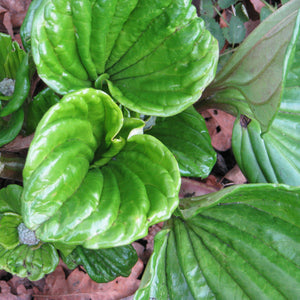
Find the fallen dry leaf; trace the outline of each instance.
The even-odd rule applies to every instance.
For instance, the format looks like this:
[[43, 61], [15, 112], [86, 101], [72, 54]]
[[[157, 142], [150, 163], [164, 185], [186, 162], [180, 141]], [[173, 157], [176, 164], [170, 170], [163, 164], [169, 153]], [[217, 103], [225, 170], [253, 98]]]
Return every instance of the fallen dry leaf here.
[[0, 148], [0, 151], [15, 152], [19, 152], [28, 149], [32, 140], [34, 136], [34, 134], [32, 134], [30, 135], [25, 137], [21, 136], [17, 136], [13, 141], [7, 144]]
[[181, 182], [181, 186], [179, 194], [180, 199], [181, 198], [190, 197], [194, 197], [199, 196], [218, 191], [222, 188], [222, 186], [216, 182], [212, 183], [212, 181], [208, 182], [201, 182], [199, 181], [186, 178], [182, 178]]
[[31, 0], [0, 0], [0, 9], [1, 19], [0, 19], [2, 23], [8, 32], [13, 38], [14, 33], [13, 29], [21, 26], [26, 15], [29, 6], [31, 2]]
[[21, 281], [22, 281], [22, 279], [14, 276], [11, 280], [7, 282], [2, 280], [0, 282], [0, 300], [30, 300], [32, 299], [33, 289], [26, 289], [24, 285]]
[[234, 184], [243, 184], [247, 182], [247, 181], [246, 177], [245, 177], [237, 164], [228, 172], [227, 172], [225, 176], [223, 177], [230, 181]]
[[233, 116], [220, 110], [212, 109], [208, 109], [200, 113], [205, 119], [208, 130], [211, 137], [212, 146], [219, 151], [226, 151], [231, 148], [231, 143], [232, 131], [235, 119]]
[[135, 266], [133, 268], [129, 277], [119, 277], [108, 283], [97, 283], [90, 279], [87, 273], [84, 272], [77, 268], [71, 272], [67, 279], [64, 270], [62, 266], [58, 266], [54, 272], [48, 275], [45, 280], [45, 288], [41, 291], [34, 287], [34, 299], [37, 300], [51, 299], [68, 300], [72, 299], [73, 300], [115, 300], [130, 296], [135, 293], [139, 286], [141, 280], [137, 279], [143, 270], [144, 266], [143, 262], [139, 259]]
[[265, 5], [261, 0], [250, 0], [250, 1], [252, 4], [256, 12], [257, 11], [259, 14], [260, 12], [262, 7], [266, 6]]

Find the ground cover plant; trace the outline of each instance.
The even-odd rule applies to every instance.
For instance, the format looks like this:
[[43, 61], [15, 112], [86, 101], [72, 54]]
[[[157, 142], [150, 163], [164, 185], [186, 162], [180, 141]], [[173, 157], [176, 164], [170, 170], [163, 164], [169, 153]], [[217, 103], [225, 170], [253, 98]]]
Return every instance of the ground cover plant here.
[[[8, 35], [0, 34], [1, 53], [0, 62], [1, 121], [0, 146], [10, 143], [23, 129], [27, 135], [34, 133], [22, 171], [22, 185], [11, 184], [0, 190], [0, 268], [35, 281], [54, 271], [61, 257], [70, 269], [81, 265], [95, 282], [108, 282], [119, 276], [128, 276], [137, 259], [136, 252], [130, 244], [146, 235], [150, 226], [164, 221], [164, 226], [155, 238], [154, 250], [134, 299], [204, 299], [213, 298], [244, 299], [297, 299], [300, 293], [299, 229], [300, 223], [300, 137], [299, 133], [300, 113], [300, 2], [295, 0], [290, 1], [267, 17], [246, 39], [235, 35], [239, 22], [235, 17], [221, 35], [214, 34], [214, 21], [208, 21], [209, 13], [201, 19], [191, 1], [179, 0], [148, 1], [144, 0], [110, 1], [34, 0], [20, 29], [24, 51]], [[219, 108], [236, 116], [232, 137], [232, 146], [235, 158], [250, 184], [232, 186], [204, 196], [179, 199], [181, 176], [207, 178], [217, 160], [204, 120], [198, 112], [208, 108]], [[219, 60], [219, 49], [224, 38], [232, 44], [242, 43]], [[240, 19], [242, 8], [238, 1], [219, 1], [218, 5], [225, 8], [232, 5]], [[31, 100], [36, 72], [43, 81], [42, 89]], [[208, 1], [202, 12], [217, 6], [216, 2]]]

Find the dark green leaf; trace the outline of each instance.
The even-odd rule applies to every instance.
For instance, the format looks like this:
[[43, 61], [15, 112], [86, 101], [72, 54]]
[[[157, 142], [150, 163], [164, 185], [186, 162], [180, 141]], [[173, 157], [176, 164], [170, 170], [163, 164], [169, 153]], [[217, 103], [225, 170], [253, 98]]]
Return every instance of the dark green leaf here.
[[244, 22], [237, 16], [232, 16], [230, 20], [229, 27], [227, 27], [223, 28], [224, 35], [227, 40], [230, 44], [237, 44], [241, 43], [244, 39], [246, 34], [246, 29], [244, 25]]
[[299, 293], [300, 275], [299, 271], [300, 263], [300, 239], [299, 235], [300, 219], [300, 189], [282, 185], [272, 185], [263, 184], [253, 185], [234, 186], [216, 193], [186, 200], [181, 205], [183, 217], [174, 217], [163, 231], [156, 237], [154, 251], [143, 277], [140, 288], [135, 295], [135, 299], [148, 299], [152, 297], [160, 299], [298, 299]]
[[130, 275], [132, 267], [134, 266], [137, 261], [137, 255], [135, 249], [130, 245], [125, 246], [106, 249], [93, 250], [89, 250], [79, 246], [64, 260], [73, 267], [76, 265], [82, 265], [86, 271], [93, 280], [99, 283], [108, 282], [113, 280], [119, 276], [127, 277]]
[[20, 214], [21, 214], [21, 197], [23, 189], [20, 185], [11, 184], [6, 187], [7, 188], [2, 188], [0, 191], [0, 213], [10, 212], [14, 212]]
[[43, 116], [50, 107], [59, 102], [60, 98], [54, 93], [54, 91], [49, 88], [46, 88], [37, 95], [34, 97], [33, 101], [29, 104], [28, 108], [27, 123], [27, 134], [30, 134], [34, 132], [39, 122], [42, 118]]
[[17, 136], [21, 129], [23, 124], [24, 118], [24, 113], [22, 108], [20, 108], [20, 109], [11, 114], [9, 118], [9, 121], [3, 121], [2, 125], [0, 122], [0, 147], [8, 143], [13, 140]]
[[233, 5], [238, 1], [236, 0], [218, 0], [218, 3], [221, 9], [225, 9], [231, 6], [232, 5]]
[[205, 22], [206, 29], [218, 40], [219, 47], [220, 51], [223, 47], [225, 43], [225, 38], [222, 30], [220, 27], [219, 23], [216, 22], [215, 19], [206, 16], [202, 16], [202, 17]]
[[192, 107], [175, 116], [163, 119], [157, 118], [156, 121], [156, 125], [151, 128], [147, 133], [151, 134], [157, 138], [167, 146], [170, 151], [174, 154], [179, 166], [180, 171], [182, 176], [187, 176], [200, 177], [204, 178], [208, 176], [216, 161], [216, 154], [212, 146], [208, 131], [206, 127], [205, 121], [201, 115]]

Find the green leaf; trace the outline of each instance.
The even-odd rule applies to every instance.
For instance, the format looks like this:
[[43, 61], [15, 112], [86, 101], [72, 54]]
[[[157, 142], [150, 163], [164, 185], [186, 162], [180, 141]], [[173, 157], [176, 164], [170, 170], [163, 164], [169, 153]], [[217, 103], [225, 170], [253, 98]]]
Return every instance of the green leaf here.
[[30, 280], [35, 281], [41, 279], [46, 275], [54, 271], [57, 266], [59, 262], [59, 258], [56, 249], [52, 245], [48, 244], [43, 244], [39, 246], [31, 246], [23, 244], [19, 244], [16, 248], [9, 250], [4, 248], [0, 246], [0, 268], [20, 277], [26, 277]]
[[214, 5], [212, 1], [210, 0], [206, 1], [200, 1], [199, 5], [200, 13], [201, 17], [207, 16], [209, 18], [213, 18], [215, 10], [214, 9]]
[[[248, 108], [246, 113], [242, 111], [240, 113], [244, 114], [251, 118], [255, 118], [260, 124], [263, 134], [267, 131], [271, 125], [280, 104], [283, 84], [283, 68], [287, 48], [292, 37], [295, 26], [300, 5], [299, 1], [291, 1], [279, 9], [257, 27], [245, 40], [235, 52], [227, 63], [217, 75], [214, 81], [206, 92], [206, 94], [222, 104], [222, 95], [218, 95], [229, 89], [234, 90], [241, 95], [237, 100], [234, 95], [228, 99], [233, 98], [230, 104], [232, 107], [240, 105], [238, 100], [241, 96], [248, 105], [250, 109], [250, 116]], [[267, 49], [273, 49], [269, 52]]]
[[2, 33], [0, 33], [0, 80], [1, 82], [4, 78], [8, 78], [15, 79], [17, 74], [17, 71], [25, 54], [25, 52], [21, 49], [20, 48], [17, 42], [13, 42], [10, 36]]
[[231, 6], [232, 5], [233, 5], [238, 1], [236, 0], [218, 0], [218, 3], [221, 9], [225, 9]]
[[0, 191], [0, 213], [13, 212], [20, 214], [21, 214], [21, 197], [23, 189], [20, 185], [11, 184], [6, 187], [7, 188], [2, 188]]
[[123, 148], [113, 158], [108, 154], [109, 160], [105, 165], [101, 164], [101, 168], [97, 167], [97, 161], [109, 153], [114, 146], [123, 125], [122, 112], [109, 96], [99, 90], [84, 89], [65, 96], [45, 114], [38, 126], [29, 150], [23, 173], [24, 181], [24, 192], [22, 198], [22, 212], [26, 226], [35, 231], [38, 238], [46, 242], [56, 242], [69, 245], [81, 245], [89, 249], [108, 248], [129, 244], [133, 241], [146, 235], [148, 227], [169, 218], [177, 206], [180, 183], [180, 176], [176, 160], [167, 148], [151, 135], [135, 135], [126, 140]]
[[134, 266], [137, 261], [137, 255], [135, 249], [130, 245], [125, 246], [106, 249], [91, 250], [87, 249], [80, 246], [76, 247], [74, 251], [67, 257], [64, 259], [73, 267], [79, 265], [83, 266], [85, 270], [89, 275], [91, 279], [99, 283], [109, 282], [113, 280], [119, 276], [127, 277], [130, 275], [132, 267]]
[[22, 108], [21, 108], [11, 114], [8, 121], [3, 121], [3, 123], [1, 123], [1, 118], [0, 121], [0, 147], [12, 141], [19, 133], [22, 127], [24, 119], [24, 113]]
[[156, 236], [154, 250], [142, 279], [141, 285], [134, 299], [148, 299], [152, 297], [158, 299], [288, 299], [294, 299], [298, 297], [300, 280], [299, 271], [300, 262], [299, 258], [300, 240], [299, 235], [300, 205], [299, 207], [300, 189], [282, 185], [261, 184], [255, 185], [232, 186], [219, 192], [195, 198], [185, 199], [181, 206], [182, 217], [175, 217], [169, 222], [168, 227]]
[[237, 16], [232, 16], [230, 20], [229, 27], [227, 27], [223, 28], [224, 35], [227, 40], [230, 44], [236, 44], [240, 43], [244, 40], [246, 33], [246, 29], [244, 25], [244, 22]]
[[214, 76], [218, 57], [218, 47], [216, 41], [205, 28], [203, 20], [197, 17], [195, 7], [191, 5], [191, 1], [179, 0], [148, 1], [144, 0], [108, 1], [100, 0], [94, 3], [84, 0], [77, 1], [63, 0], [44, 0], [35, 12], [32, 28], [32, 51], [39, 75], [49, 87], [58, 93], [65, 94], [79, 89], [93, 86], [106, 90], [107, 88], [114, 99], [131, 110], [148, 115], [166, 116], [173, 115], [182, 111], [198, 100], [205, 87], [210, 83]]
[[203, 118], [192, 106], [190, 108], [179, 114], [173, 117], [161, 119], [156, 119], [156, 124], [147, 133], [154, 136], [166, 145], [176, 158], [182, 176], [200, 177], [204, 178], [208, 176], [216, 161], [216, 154], [211, 144], [211, 140]]
[[215, 21], [215, 19], [211, 18], [212, 17], [202, 16], [202, 17], [205, 22], [206, 29], [218, 40], [219, 47], [220, 51], [224, 46], [225, 42], [225, 38], [222, 30], [218, 22]]
[[272, 14], [272, 11], [266, 6], [265, 6], [261, 8], [260, 15], [260, 20], [261, 22], [267, 18], [268, 16]]
[[0, 214], [0, 247], [4, 247], [6, 249], [12, 249], [19, 245], [19, 237], [17, 228], [18, 226], [22, 221], [22, 220], [21, 216], [15, 213], [10, 212], [6, 212], [1, 216]]
[[49, 88], [46, 88], [33, 98], [33, 101], [29, 104], [28, 108], [27, 119], [27, 134], [30, 134], [34, 132], [39, 122], [50, 107], [59, 102], [60, 98], [54, 93], [54, 91]]
[[273, 122], [270, 127], [268, 132], [263, 134], [259, 123], [254, 119], [248, 120], [249, 124], [244, 122], [245, 118], [242, 114], [236, 120], [233, 131], [232, 144], [234, 154], [241, 169], [250, 182], [265, 182], [284, 183], [297, 186], [300, 185], [300, 136], [297, 127], [300, 121], [300, 73], [299, 69], [300, 57], [300, 13], [299, 15], [292, 39], [287, 51], [285, 62], [282, 97], [278, 111]]

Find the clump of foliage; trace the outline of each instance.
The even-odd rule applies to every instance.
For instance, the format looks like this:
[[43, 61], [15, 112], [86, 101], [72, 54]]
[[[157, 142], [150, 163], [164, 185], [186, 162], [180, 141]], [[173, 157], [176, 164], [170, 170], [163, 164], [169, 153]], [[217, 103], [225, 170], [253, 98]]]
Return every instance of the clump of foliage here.
[[[21, 30], [24, 52], [5, 35], [0, 36], [0, 43], [6, 46], [1, 64], [5, 67], [0, 79], [6, 84], [7, 78], [16, 80], [13, 95], [2, 95], [0, 143], [5, 144], [15, 138], [21, 129], [35, 134], [27, 155], [23, 173], [23, 186], [11, 185], [0, 190], [0, 268], [35, 281], [56, 269], [60, 255], [71, 269], [82, 264], [93, 280], [102, 283], [121, 275], [127, 277], [138, 256], [129, 244], [145, 236], [150, 225], [165, 221], [164, 229], [155, 237], [155, 247], [135, 299], [163, 299], [250, 298], [295, 299], [299, 293], [299, 227], [300, 167], [299, 163], [300, 81], [299, 65], [300, 59], [300, 2], [292, 0], [272, 14], [244, 41], [216, 75], [219, 49], [217, 41], [207, 29], [211, 24], [198, 17], [190, 1], [178, 0], [148, 1], [144, 0], [110, 1], [34, 0], [31, 5]], [[203, 119], [192, 105], [199, 99], [197, 109], [219, 108], [236, 115], [232, 143], [236, 160], [251, 184], [231, 187], [200, 197], [179, 199], [180, 176], [207, 177], [215, 163], [216, 157]], [[47, 87], [32, 99], [29, 90], [35, 69]], [[223, 34], [230, 35], [233, 24]], [[231, 5], [238, 9], [239, 3], [232, 1]]]

